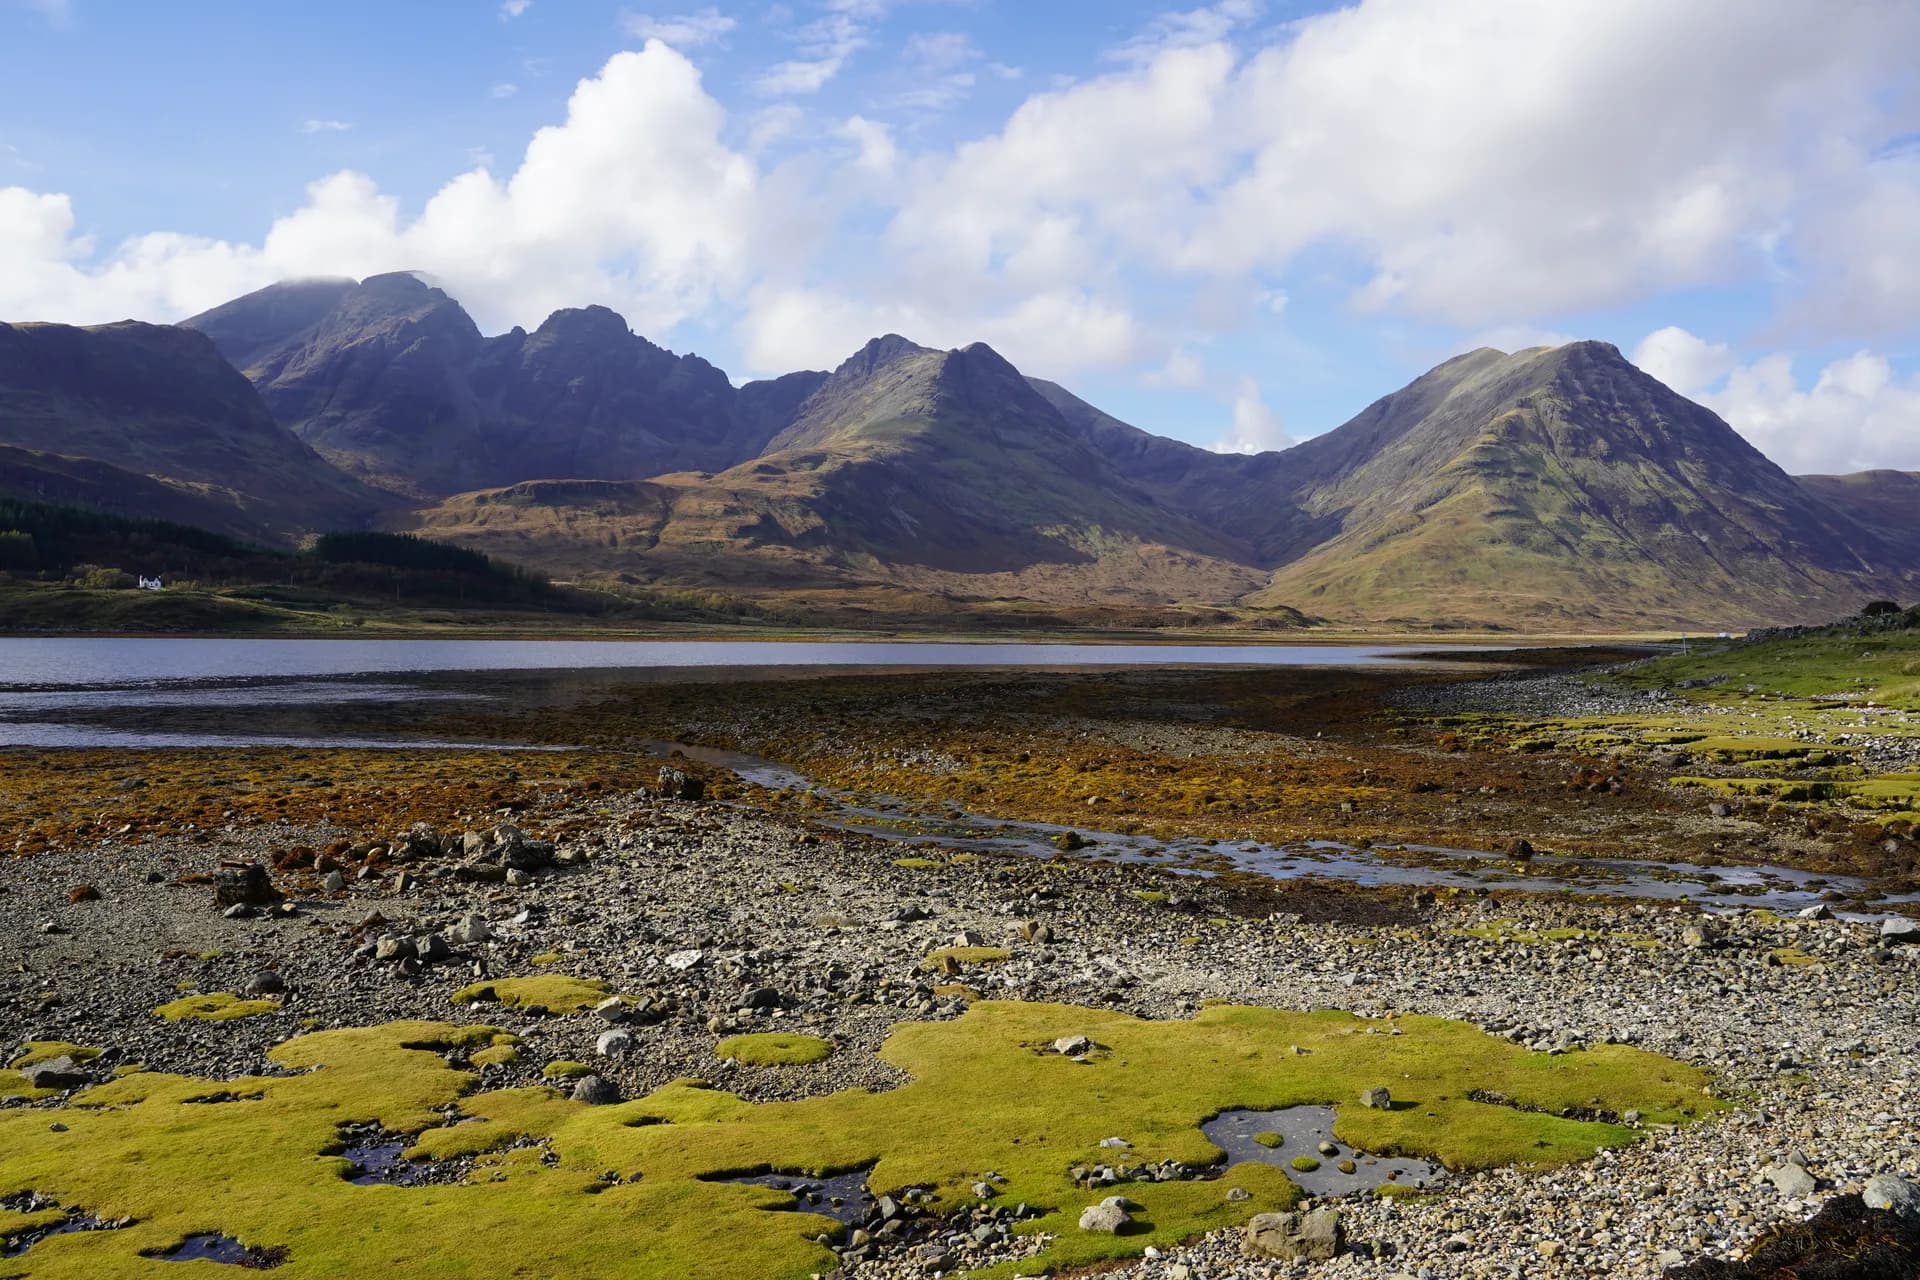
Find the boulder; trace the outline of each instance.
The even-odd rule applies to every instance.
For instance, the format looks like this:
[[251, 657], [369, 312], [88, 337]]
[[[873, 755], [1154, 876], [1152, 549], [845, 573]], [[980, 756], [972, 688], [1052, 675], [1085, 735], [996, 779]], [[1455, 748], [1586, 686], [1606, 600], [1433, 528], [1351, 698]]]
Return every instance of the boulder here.
[[1342, 1250], [1344, 1233], [1339, 1213], [1331, 1208], [1304, 1212], [1267, 1213], [1254, 1216], [1247, 1225], [1246, 1241], [1249, 1252], [1259, 1257], [1285, 1260], [1326, 1261], [1336, 1256]]
[[257, 862], [223, 861], [214, 872], [215, 904], [223, 908], [241, 905], [250, 906], [270, 906], [281, 901], [281, 895], [273, 886], [266, 867]]
[[637, 1039], [631, 1031], [619, 1027], [602, 1033], [596, 1041], [596, 1050], [601, 1056], [617, 1057], [632, 1053], [637, 1045]]
[[1800, 1199], [1811, 1195], [1817, 1187], [1816, 1179], [1801, 1165], [1790, 1162], [1772, 1166], [1762, 1172], [1762, 1177], [1771, 1182], [1782, 1196], [1791, 1199]]
[[690, 775], [678, 768], [667, 765], [661, 767], [658, 776], [656, 790], [664, 798], [698, 801], [705, 798], [705, 783], [703, 779]]
[[1065, 1056], [1077, 1056], [1087, 1053], [1092, 1046], [1088, 1038], [1082, 1035], [1058, 1037], [1053, 1043], [1052, 1047], [1055, 1052]]
[[1920, 944], [1920, 920], [1899, 916], [1892, 916], [1883, 921], [1879, 936], [1880, 941], [1883, 945], [1892, 944]]
[[72, 1057], [63, 1055], [21, 1068], [19, 1072], [30, 1087], [37, 1089], [54, 1089], [63, 1090], [79, 1087], [89, 1083], [89, 1077], [82, 1065]]
[[622, 1099], [617, 1086], [597, 1075], [589, 1075], [579, 1079], [573, 1088], [571, 1096], [574, 1101], [590, 1105], [608, 1105], [617, 1103]]
[[1392, 1110], [1393, 1103], [1389, 1089], [1385, 1087], [1373, 1087], [1363, 1091], [1360, 1096], [1360, 1101], [1363, 1106], [1374, 1109], [1385, 1110]]
[[1867, 1179], [1861, 1197], [1868, 1208], [1889, 1211], [1913, 1223], [1920, 1224], [1920, 1186], [1897, 1175], [1882, 1173]]
[[1079, 1228], [1085, 1231], [1113, 1234], [1118, 1234], [1131, 1224], [1133, 1219], [1124, 1206], [1124, 1200], [1119, 1197], [1109, 1197], [1098, 1204], [1086, 1207], [1079, 1219]]
[[470, 945], [489, 941], [493, 936], [489, 925], [484, 917], [476, 913], [471, 913], [464, 916], [447, 930], [446, 935], [449, 941], [459, 945]]

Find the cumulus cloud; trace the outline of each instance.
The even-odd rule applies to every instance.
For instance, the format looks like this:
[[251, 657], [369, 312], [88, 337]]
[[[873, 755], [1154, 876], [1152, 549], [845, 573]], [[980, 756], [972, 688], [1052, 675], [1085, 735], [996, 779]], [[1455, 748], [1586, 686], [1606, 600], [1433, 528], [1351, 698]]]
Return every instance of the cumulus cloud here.
[[636, 13], [626, 13], [621, 16], [621, 26], [630, 35], [642, 40], [658, 39], [677, 48], [688, 49], [719, 42], [738, 27], [737, 20], [710, 6], [696, 12], [667, 17], [659, 17]]
[[618, 54], [571, 95], [565, 121], [535, 133], [516, 172], [502, 181], [480, 167], [449, 180], [412, 219], [366, 175], [344, 171], [312, 183], [303, 207], [275, 221], [259, 244], [240, 244], [172, 233], [152, 233], [129, 240], [99, 260], [92, 240], [79, 232], [69, 199], [15, 188], [0, 190], [0, 315], [93, 322], [127, 316], [175, 318], [280, 278], [418, 268], [433, 274], [486, 322], [536, 320], [553, 308], [596, 301], [622, 308], [637, 325], [663, 331], [746, 279], [750, 246], [763, 240], [756, 167], [721, 141], [725, 113], [703, 90], [697, 69], [667, 45], [651, 41], [644, 50]]
[[331, 132], [345, 132], [352, 128], [351, 122], [334, 119], [316, 119], [305, 120], [301, 127], [302, 132], [310, 135]]
[[1232, 402], [1232, 421], [1229, 433], [1211, 446], [1216, 452], [1250, 454], [1287, 448], [1295, 442], [1287, 433], [1279, 416], [1268, 407], [1257, 384], [1250, 377], [1241, 379]]
[[503, 21], [521, 17], [531, 8], [532, 0], [501, 0], [498, 12]]
[[1633, 352], [1633, 362], [1680, 393], [1711, 408], [1776, 463], [1796, 474], [1849, 472], [1877, 468], [1920, 470], [1920, 378], [1898, 379], [1887, 357], [1864, 350], [1825, 364], [1805, 387], [1796, 378], [1793, 358], [1784, 352], [1766, 355], [1749, 363], [1739, 363], [1726, 344], [1706, 341], [1680, 328], [1668, 327], [1649, 335]]

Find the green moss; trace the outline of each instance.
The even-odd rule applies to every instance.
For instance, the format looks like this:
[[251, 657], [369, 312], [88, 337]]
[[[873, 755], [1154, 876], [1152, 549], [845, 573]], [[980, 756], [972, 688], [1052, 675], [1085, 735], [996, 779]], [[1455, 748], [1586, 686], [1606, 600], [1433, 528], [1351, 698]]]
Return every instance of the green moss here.
[[537, 1006], [557, 1013], [576, 1012], [594, 1007], [606, 999], [610, 989], [605, 982], [560, 975], [533, 975], [475, 983], [452, 994], [451, 999], [456, 1004], [495, 1002], [512, 1009], [530, 1009]]
[[547, 1063], [542, 1070], [543, 1077], [550, 1080], [572, 1080], [593, 1074], [593, 1067], [583, 1063], [569, 1060], [557, 1060]]
[[28, 1041], [22, 1052], [7, 1065], [16, 1068], [21, 1068], [63, 1057], [68, 1057], [81, 1062], [94, 1060], [102, 1055], [102, 1049], [58, 1041]]
[[893, 860], [893, 865], [900, 868], [917, 870], [936, 869], [943, 865], [940, 861], [931, 858], [921, 857], [901, 857]]
[[804, 1065], [822, 1061], [831, 1055], [835, 1047], [831, 1041], [812, 1036], [790, 1033], [756, 1033], [733, 1036], [720, 1041], [715, 1050], [720, 1058], [731, 1058], [749, 1066], [771, 1066]]
[[1292, 1168], [1299, 1172], [1308, 1173], [1315, 1171], [1320, 1168], [1321, 1163], [1316, 1157], [1302, 1155], [1293, 1158], [1290, 1163]]
[[1269, 1131], [1253, 1134], [1253, 1140], [1262, 1146], [1271, 1149], [1276, 1149], [1284, 1145], [1285, 1138], [1283, 1134]]
[[[924, 1186], [941, 1207], [966, 1203], [986, 1170], [1004, 1175], [999, 1198], [1041, 1209], [1018, 1230], [1047, 1237], [1038, 1252], [990, 1275], [1090, 1266], [1296, 1204], [1300, 1193], [1279, 1168], [1248, 1163], [1215, 1180], [1127, 1184], [1141, 1229], [1119, 1237], [1077, 1230], [1086, 1195], [1069, 1170], [1102, 1160], [1101, 1139], [1124, 1133], [1133, 1161], [1206, 1163], [1219, 1157], [1198, 1126], [1225, 1108], [1344, 1104], [1362, 1088], [1385, 1083], [1406, 1106], [1387, 1111], [1341, 1106], [1338, 1136], [1367, 1151], [1428, 1156], [1459, 1170], [1512, 1162], [1554, 1166], [1640, 1139], [1640, 1131], [1558, 1115], [1571, 1108], [1638, 1109], [1654, 1124], [1719, 1110], [1699, 1070], [1638, 1050], [1609, 1045], [1556, 1056], [1532, 1053], [1459, 1022], [1216, 1006], [1187, 1021], [1153, 1022], [1102, 1009], [981, 1000], [953, 1021], [896, 1024], [879, 1055], [907, 1078], [900, 1086], [757, 1104], [693, 1082], [672, 1083], [637, 1101], [590, 1108], [543, 1086], [480, 1092], [451, 1051], [493, 1048], [497, 1029], [407, 1022], [298, 1036], [269, 1051], [284, 1073], [218, 1082], [153, 1071], [96, 1086], [57, 1110], [0, 1110], [0, 1197], [35, 1188], [129, 1227], [48, 1239], [11, 1265], [34, 1280], [113, 1280], [154, 1274], [142, 1252], [167, 1249], [189, 1233], [219, 1231], [252, 1246], [284, 1246], [283, 1280], [383, 1271], [428, 1280], [475, 1276], [510, 1258], [517, 1273], [595, 1280], [792, 1280], [835, 1267], [818, 1218], [790, 1212], [786, 1193], [713, 1179], [748, 1168], [812, 1172], [867, 1167], [877, 1193]], [[422, 1189], [354, 1186], [337, 1151], [340, 1125], [350, 1121], [416, 1136], [410, 1156], [478, 1155], [483, 1162], [470, 1182]], [[1086, 1035], [1103, 1049], [1083, 1064], [1047, 1050], [1062, 1035]], [[1497, 1107], [1465, 1098], [1471, 1087], [1503, 1093], [1521, 1105]], [[215, 1087], [250, 1100], [216, 1107], [193, 1102]]]
[[279, 1003], [268, 1000], [245, 1000], [231, 993], [219, 992], [185, 997], [158, 1006], [151, 1012], [168, 1021], [194, 1020], [199, 1021], [225, 1021], [276, 1013], [281, 1009]]
[[531, 958], [530, 963], [536, 966], [549, 966], [560, 963], [564, 958], [563, 953], [553, 952], [547, 952], [536, 955]]
[[1813, 966], [1821, 963], [1817, 958], [1797, 948], [1791, 947], [1773, 949], [1770, 954], [1783, 965], [1796, 967]]
[[1011, 952], [1004, 948], [985, 946], [954, 946], [935, 950], [928, 954], [922, 962], [921, 969], [931, 971], [969, 965], [988, 965], [1002, 963], [1010, 958]]
[[518, 1048], [513, 1043], [493, 1044], [470, 1054], [470, 1060], [475, 1066], [510, 1065], [519, 1062], [522, 1056]]
[[1143, 903], [1150, 905], [1166, 905], [1170, 900], [1170, 895], [1164, 891], [1146, 890], [1133, 890], [1131, 895]]

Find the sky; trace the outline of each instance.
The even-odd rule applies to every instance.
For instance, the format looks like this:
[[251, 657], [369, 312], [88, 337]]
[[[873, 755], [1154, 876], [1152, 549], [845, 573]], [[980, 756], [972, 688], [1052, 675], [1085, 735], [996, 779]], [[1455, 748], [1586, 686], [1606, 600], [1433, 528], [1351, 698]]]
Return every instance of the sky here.
[[834, 365], [884, 331], [943, 348], [981, 341], [1139, 427], [1217, 449], [1275, 449], [1333, 427], [1453, 353], [1594, 338], [1614, 343], [1646, 371], [1712, 408], [1791, 472], [1920, 466], [1920, 1], [1906, 0], [1380, 0], [1226, 0], [1187, 9], [1127, 0], [627, 0], [339, 0], [298, 6], [243, 0], [0, 0], [0, 321], [176, 320], [280, 279], [418, 269], [462, 302], [487, 332], [537, 324], [556, 307], [608, 304], [645, 336], [746, 378]]

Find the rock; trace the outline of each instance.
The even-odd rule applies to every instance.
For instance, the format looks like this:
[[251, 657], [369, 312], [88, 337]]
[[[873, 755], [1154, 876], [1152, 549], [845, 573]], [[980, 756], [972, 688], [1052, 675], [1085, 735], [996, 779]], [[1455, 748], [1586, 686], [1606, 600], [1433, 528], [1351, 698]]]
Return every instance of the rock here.
[[63, 1055], [19, 1069], [20, 1075], [24, 1077], [28, 1085], [36, 1089], [56, 1089], [63, 1090], [79, 1087], [89, 1083], [89, 1077], [81, 1064], [71, 1057]]
[[[226, 908], [222, 913], [223, 918], [231, 920], [241, 920], [253, 918], [256, 914], [255, 908], [245, 903], [237, 903]], [[49, 921], [49, 926], [43, 927], [42, 932], [49, 933], [56, 933], [65, 931], [51, 925]]]
[[413, 958], [418, 954], [414, 942], [410, 939], [389, 935], [378, 940], [375, 947], [374, 958], [377, 962], [392, 962]]
[[256, 906], [270, 906], [280, 901], [281, 895], [273, 886], [266, 867], [258, 862], [223, 861], [214, 873], [215, 902], [217, 906], [228, 907], [239, 905]]
[[71, 904], [100, 901], [102, 896], [99, 890], [91, 884], [81, 884], [70, 890], [67, 895], [67, 901]]
[[761, 987], [747, 991], [740, 999], [739, 1007], [751, 1009], [765, 1009], [779, 1007], [783, 1002], [779, 991], [769, 987]]
[[1724, 936], [1720, 926], [1714, 922], [1703, 921], [1688, 926], [1682, 931], [1681, 938], [1682, 944], [1691, 949], [1708, 949], [1716, 947], [1720, 944]]
[[1246, 1233], [1247, 1249], [1256, 1256], [1282, 1260], [1326, 1261], [1337, 1255], [1342, 1248], [1344, 1233], [1339, 1213], [1331, 1209], [1321, 1209], [1303, 1213], [1291, 1212], [1258, 1214], [1248, 1222]]
[[1868, 1208], [1890, 1211], [1911, 1222], [1920, 1224], [1920, 1186], [1897, 1175], [1882, 1173], [1867, 1179], [1862, 1192], [1862, 1199]]
[[637, 1046], [637, 1040], [633, 1032], [625, 1029], [615, 1028], [602, 1033], [596, 1041], [596, 1050], [601, 1056], [618, 1057], [633, 1052]]
[[703, 779], [690, 775], [678, 768], [671, 766], [662, 766], [658, 775], [656, 790], [664, 798], [692, 801], [704, 800], [705, 795], [705, 783]]
[[491, 929], [485, 918], [475, 912], [464, 916], [447, 931], [447, 938], [455, 944], [468, 945], [480, 943], [490, 940], [493, 936]]
[[1235, 1203], [1244, 1202], [1251, 1199], [1251, 1193], [1241, 1187], [1233, 1187], [1226, 1193], [1226, 1201]]
[[1536, 852], [1530, 841], [1524, 838], [1517, 838], [1510, 843], [1507, 851], [1508, 855], [1513, 861], [1525, 863], [1531, 861], [1535, 856]]
[[243, 987], [241, 994], [249, 998], [281, 994], [286, 991], [287, 985], [283, 977], [277, 972], [270, 970], [264, 970], [253, 975]]
[[617, 1024], [627, 1021], [629, 1016], [629, 1005], [618, 996], [611, 996], [595, 1005], [592, 1011], [604, 1021]]
[[1060, 1037], [1054, 1041], [1052, 1047], [1056, 1053], [1066, 1056], [1079, 1056], [1088, 1052], [1092, 1046], [1088, 1038], [1082, 1035]]
[[451, 958], [452, 951], [445, 938], [435, 934], [430, 934], [415, 944], [417, 958], [429, 964], [439, 964]]
[[663, 962], [668, 968], [683, 972], [691, 970], [701, 964], [704, 958], [704, 952], [694, 949], [687, 949], [673, 952], [666, 956]]
[[1815, 921], [1829, 921], [1835, 918], [1831, 909], [1823, 903], [1801, 909], [1797, 914], [1799, 919]]
[[1119, 1197], [1110, 1197], [1097, 1204], [1086, 1208], [1080, 1216], [1078, 1224], [1081, 1230], [1117, 1235], [1132, 1223], [1132, 1217], [1123, 1206], [1125, 1202]]
[[1762, 1177], [1771, 1182], [1783, 1197], [1794, 1199], [1806, 1198], [1815, 1191], [1817, 1184], [1815, 1179], [1801, 1164], [1785, 1163], [1773, 1166], [1763, 1171]]
[[619, 1090], [615, 1084], [597, 1075], [588, 1075], [577, 1080], [570, 1097], [575, 1101], [589, 1105], [608, 1105], [617, 1103], [622, 1099]]
[[1393, 1106], [1390, 1090], [1385, 1087], [1373, 1087], [1363, 1091], [1360, 1096], [1360, 1101], [1363, 1106], [1374, 1109], [1385, 1110], [1391, 1110]]
[[322, 890], [329, 894], [335, 894], [343, 892], [347, 886], [346, 878], [340, 870], [334, 870], [327, 873], [322, 881]]
[[1883, 921], [1879, 935], [1879, 940], [1882, 945], [1895, 944], [1920, 944], [1920, 921], [1905, 917], [1893, 916]]

